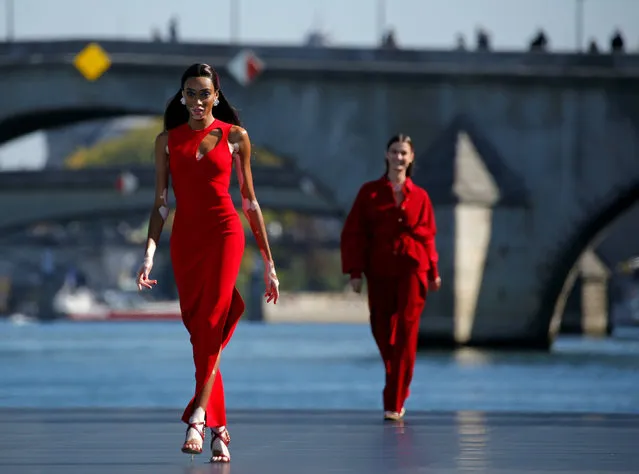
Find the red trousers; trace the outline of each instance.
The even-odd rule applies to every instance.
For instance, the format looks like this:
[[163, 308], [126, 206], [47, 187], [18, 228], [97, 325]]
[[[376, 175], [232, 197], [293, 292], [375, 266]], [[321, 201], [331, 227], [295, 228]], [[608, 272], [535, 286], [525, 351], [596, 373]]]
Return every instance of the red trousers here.
[[425, 275], [407, 272], [404, 276], [392, 278], [384, 277], [367, 277], [368, 295], [371, 329], [385, 367], [385, 386], [383, 392], [384, 411], [400, 412], [409, 394], [409, 387], [412, 379], [416, 356], [420, 319], [426, 300]]

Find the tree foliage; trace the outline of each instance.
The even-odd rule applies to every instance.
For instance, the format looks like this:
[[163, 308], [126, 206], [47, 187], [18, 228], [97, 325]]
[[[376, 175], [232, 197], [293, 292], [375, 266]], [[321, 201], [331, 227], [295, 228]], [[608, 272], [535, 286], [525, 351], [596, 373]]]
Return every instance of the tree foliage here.
[[67, 168], [76, 169], [88, 167], [104, 167], [121, 165], [140, 164], [152, 165], [155, 161], [153, 156], [155, 138], [162, 129], [161, 119], [156, 119], [148, 126], [132, 128], [121, 136], [99, 142], [88, 148], [82, 147], [77, 150], [64, 161]]

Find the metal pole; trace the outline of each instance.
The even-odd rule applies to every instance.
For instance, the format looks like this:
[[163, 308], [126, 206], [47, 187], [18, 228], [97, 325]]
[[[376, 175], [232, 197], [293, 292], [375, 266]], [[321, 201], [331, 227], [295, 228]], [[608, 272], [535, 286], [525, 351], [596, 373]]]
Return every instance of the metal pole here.
[[386, 26], [386, 0], [378, 0], [377, 7], [377, 36], [376, 43], [380, 43], [384, 34]]
[[14, 40], [15, 15], [14, 12], [14, 0], [6, 0], [6, 7], [5, 5], [6, 13], [6, 33], [7, 41], [10, 42]]
[[576, 48], [577, 52], [582, 52], [583, 48], [583, 40], [584, 18], [584, 0], [576, 0], [575, 17], [576, 43]]
[[231, 43], [237, 43], [239, 39], [239, 20], [240, 0], [230, 0], [230, 31]]

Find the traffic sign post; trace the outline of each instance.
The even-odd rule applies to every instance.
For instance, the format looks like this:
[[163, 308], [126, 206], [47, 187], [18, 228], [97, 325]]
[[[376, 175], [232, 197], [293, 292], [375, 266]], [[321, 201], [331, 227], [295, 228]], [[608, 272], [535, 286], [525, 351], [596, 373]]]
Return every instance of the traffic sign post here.
[[253, 51], [245, 49], [241, 51], [228, 62], [227, 68], [231, 76], [240, 84], [245, 87], [249, 85], [256, 80], [259, 75], [261, 75], [265, 67], [264, 63]]
[[137, 177], [130, 172], [126, 171], [120, 174], [117, 179], [115, 185], [116, 188], [119, 193], [124, 195], [128, 195], [134, 192], [138, 189], [139, 185], [139, 181]]
[[94, 81], [101, 77], [111, 66], [111, 59], [104, 49], [96, 43], [90, 43], [74, 57], [74, 65], [79, 72], [89, 81]]

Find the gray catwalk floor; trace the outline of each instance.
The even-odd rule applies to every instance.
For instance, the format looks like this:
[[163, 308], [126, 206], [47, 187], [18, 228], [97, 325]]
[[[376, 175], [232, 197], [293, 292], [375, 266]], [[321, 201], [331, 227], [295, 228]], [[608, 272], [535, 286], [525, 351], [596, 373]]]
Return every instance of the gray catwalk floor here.
[[184, 426], [177, 420], [180, 413], [175, 410], [46, 410], [0, 409], [0, 474], [134, 473], [171, 473], [194, 474], [217, 473], [250, 474], [381, 473], [489, 473], [493, 474], [542, 473], [639, 473], [639, 415], [520, 414], [472, 412], [409, 412], [403, 423], [382, 422], [379, 412], [361, 411], [233, 411], [229, 413], [232, 461], [230, 465], [208, 464], [209, 448], [193, 461], [179, 451], [184, 436]]

